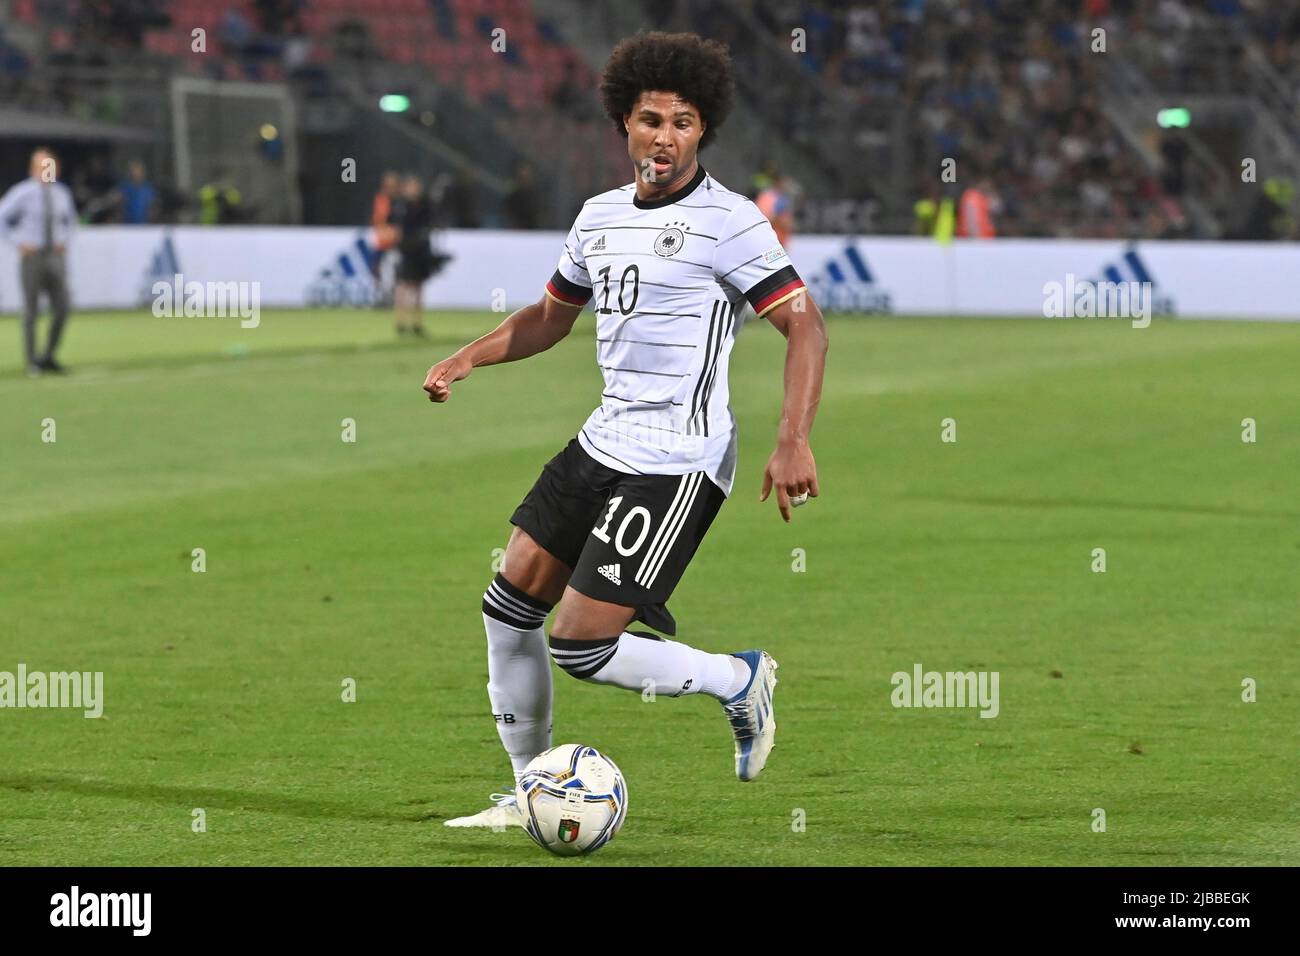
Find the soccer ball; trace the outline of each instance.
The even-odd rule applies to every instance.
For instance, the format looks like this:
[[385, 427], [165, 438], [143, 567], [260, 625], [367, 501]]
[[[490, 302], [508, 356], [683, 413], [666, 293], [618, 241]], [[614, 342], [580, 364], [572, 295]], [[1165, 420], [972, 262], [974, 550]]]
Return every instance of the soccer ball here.
[[610, 758], [589, 745], [565, 744], [541, 753], [526, 767], [517, 784], [516, 795], [526, 831], [543, 848], [562, 856], [570, 856], [593, 852], [606, 844], [617, 834], [625, 819], [628, 805], [627, 787], [621, 771]]

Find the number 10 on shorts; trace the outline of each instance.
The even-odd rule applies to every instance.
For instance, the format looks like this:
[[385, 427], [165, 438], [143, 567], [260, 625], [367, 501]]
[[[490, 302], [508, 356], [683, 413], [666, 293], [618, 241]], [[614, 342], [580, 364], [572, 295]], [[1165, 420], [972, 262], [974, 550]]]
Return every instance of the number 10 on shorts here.
[[[639, 505], [631, 508], [623, 517], [614, 536], [613, 543], [619, 554], [626, 558], [635, 554], [644, 542], [649, 531], [652, 519], [648, 509]], [[617, 496], [610, 499], [603, 522], [600, 526], [593, 529], [592, 534], [605, 544], [609, 544], [611, 540], [608, 534], [608, 530], [623, 501], [623, 496]], [[629, 533], [629, 527], [637, 519], [638, 528], [635, 540], [630, 546], [625, 546], [625, 538]]]

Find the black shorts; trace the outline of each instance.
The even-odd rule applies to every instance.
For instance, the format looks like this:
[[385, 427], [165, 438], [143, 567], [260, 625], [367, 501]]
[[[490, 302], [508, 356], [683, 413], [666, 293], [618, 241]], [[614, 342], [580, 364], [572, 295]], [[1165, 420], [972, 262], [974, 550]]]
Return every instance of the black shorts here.
[[676, 624], [665, 605], [726, 497], [703, 471], [680, 475], [633, 475], [611, 469], [594, 460], [575, 438], [543, 468], [541, 475], [509, 519], [549, 553], [574, 570], [568, 585], [593, 599], [635, 608], [634, 618], [665, 634], [676, 635]]
[[405, 245], [399, 248], [400, 254], [395, 276], [397, 280], [402, 282], [422, 284], [442, 270], [443, 266], [449, 261], [450, 256], [434, 252], [426, 243], [411, 245]]

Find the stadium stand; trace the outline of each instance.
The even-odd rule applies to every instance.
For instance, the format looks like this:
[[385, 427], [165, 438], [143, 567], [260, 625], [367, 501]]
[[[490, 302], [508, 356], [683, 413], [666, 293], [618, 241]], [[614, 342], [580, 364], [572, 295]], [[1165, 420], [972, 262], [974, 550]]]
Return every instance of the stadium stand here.
[[[1255, 233], [1234, 170], [1248, 156], [1275, 185], [1271, 194], [1287, 213], [1255, 239], [1294, 234], [1294, 187], [1300, 168], [1300, 6], [1247, 0], [1132, 2], [1128, 0], [905, 0], [891, 4], [799, 0], [734, 0], [709, 5], [662, 1], [607, 5], [585, 17], [577, 0], [136, 0], [10, 0], [0, 19], [0, 85], [28, 110], [79, 114], [169, 135], [168, 89], [176, 78], [285, 86], [297, 105], [304, 154], [329, 143], [342, 124], [363, 124], [376, 139], [374, 167], [416, 164], [427, 178], [458, 171], [482, 191], [483, 226], [505, 222], [504, 201], [521, 164], [547, 171], [539, 225], [563, 228], [582, 198], [627, 178], [622, 144], [609, 135], [596, 98], [597, 71], [613, 42], [636, 26], [694, 30], [729, 43], [735, 57], [742, 102], [720, 162], [726, 180], [743, 189], [758, 170], [780, 166], [810, 213], [818, 201], [854, 201], [869, 209], [862, 232], [915, 232], [914, 208], [946, 158], [957, 162], [949, 199], [982, 170], [989, 173], [998, 236], [1215, 238]], [[327, 179], [303, 174], [301, 214], [308, 223], [364, 219], [364, 198], [332, 196]], [[200, 184], [178, 182], [177, 158], [158, 148], [146, 158], [161, 182], [190, 193]], [[401, 117], [373, 115], [386, 92], [404, 95], [410, 107]], [[229, 156], [223, 166], [255, 177], [259, 166], [247, 156]], [[251, 215], [297, 215], [268, 202], [253, 202]], [[1191, 125], [1157, 123], [1170, 109], [1187, 111]], [[195, 54], [193, 36], [202, 29], [206, 51]], [[1105, 31], [1105, 52], [1095, 50], [1097, 28]]]

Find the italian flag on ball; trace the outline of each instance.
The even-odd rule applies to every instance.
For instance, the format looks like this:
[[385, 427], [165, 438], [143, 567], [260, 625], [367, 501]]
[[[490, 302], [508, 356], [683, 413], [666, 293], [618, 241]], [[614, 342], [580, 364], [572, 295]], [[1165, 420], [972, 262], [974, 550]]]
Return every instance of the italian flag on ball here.
[[559, 824], [558, 831], [559, 840], [563, 843], [572, 843], [577, 839], [579, 831], [579, 822], [571, 819], [562, 819]]

